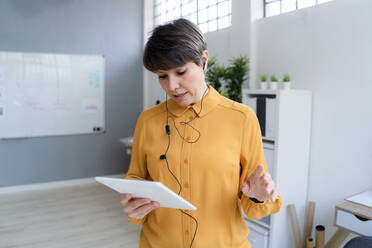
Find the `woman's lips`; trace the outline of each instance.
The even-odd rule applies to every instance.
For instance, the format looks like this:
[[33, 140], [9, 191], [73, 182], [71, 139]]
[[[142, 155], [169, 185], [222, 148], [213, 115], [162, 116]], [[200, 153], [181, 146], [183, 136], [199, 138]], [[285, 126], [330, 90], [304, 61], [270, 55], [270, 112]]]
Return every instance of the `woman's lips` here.
[[189, 92], [184, 92], [186, 93], [175, 95], [174, 96], [175, 100], [182, 100], [187, 96], [185, 95]]

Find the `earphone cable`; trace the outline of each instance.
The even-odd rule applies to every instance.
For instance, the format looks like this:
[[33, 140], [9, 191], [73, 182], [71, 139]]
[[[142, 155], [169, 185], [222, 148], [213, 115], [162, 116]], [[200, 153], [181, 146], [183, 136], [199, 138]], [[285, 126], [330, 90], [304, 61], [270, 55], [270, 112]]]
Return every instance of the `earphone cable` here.
[[195, 239], [198, 228], [198, 222], [195, 217], [194, 217], [191, 215], [180, 209], [179, 209], [182, 213], [190, 217], [194, 220], [196, 225], [192, 241], [191, 240], [190, 248], [191, 248], [193, 243]]
[[[208, 87], [207, 87], [202, 96], [201, 102], [201, 106], [199, 112], [190, 120], [186, 122], [180, 122], [181, 125], [187, 125], [197, 132], [198, 134], [197, 138], [193, 141], [189, 141], [184, 138], [184, 136], [182, 136], [179, 130], [176, 125], [176, 123], [173, 117], [168, 115], [168, 110], [167, 101], [166, 102], [167, 122], [167, 126], [168, 124], [168, 118], [171, 118], [173, 122], [173, 124], [178, 134], [182, 140], [188, 143], [196, 143], [200, 138], [201, 134], [199, 130], [198, 130], [190, 124], [189, 123], [193, 121], [196, 117], [200, 117], [200, 114], [202, 110], [203, 105], [203, 101], [206, 93], [208, 91]], [[166, 98], [167, 100], [167, 95], [166, 94]]]
[[[200, 117], [200, 114], [202, 110], [202, 105], [204, 98], [205, 95], [208, 89], [208, 87], [207, 87], [202, 96], [201, 102], [201, 106], [199, 112], [190, 120], [186, 122], [180, 122], [181, 125], [187, 125], [197, 132], [198, 136], [196, 140], [194, 141], [189, 141], [184, 138], [180, 133], [176, 125], [174, 118], [171, 116], [169, 116], [167, 100], [167, 93], [166, 96], [166, 133], [168, 137], [168, 144], [164, 155], [166, 163], [168, 170], [175, 179], [177, 182], [179, 186], [179, 190], [178, 195], [180, 195], [182, 191], [182, 186], [178, 179], [170, 169], [167, 157], [167, 153], [170, 147], [171, 140], [170, 139], [170, 131], [168, 119], [169, 117], [172, 119], [174, 126], [177, 131], [178, 134], [185, 142], [190, 143], [196, 143], [199, 139], [201, 135], [200, 131], [198, 130], [190, 124], [188, 124], [196, 118], [196, 117]], [[198, 228], [198, 222], [196, 218], [191, 215], [180, 209], [179, 209], [181, 213], [182, 213], [188, 216], [194, 220], [196, 225], [195, 228], [194, 234], [191, 242], [190, 247], [191, 248], [195, 239]]]

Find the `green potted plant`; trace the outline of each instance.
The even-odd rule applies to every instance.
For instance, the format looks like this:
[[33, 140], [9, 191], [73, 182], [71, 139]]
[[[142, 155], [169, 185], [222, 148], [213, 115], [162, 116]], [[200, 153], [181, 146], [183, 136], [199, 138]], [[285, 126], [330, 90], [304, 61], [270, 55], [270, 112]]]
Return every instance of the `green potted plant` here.
[[277, 87], [278, 83], [278, 80], [276, 76], [275, 75], [271, 75], [270, 80], [270, 88], [271, 90], [275, 90], [279, 87]]
[[247, 78], [247, 74], [249, 69], [248, 67], [249, 59], [245, 56], [240, 56], [238, 57], [233, 57], [231, 60], [231, 64], [230, 66], [226, 68], [224, 79], [225, 79], [228, 98], [241, 103], [242, 101], [242, 87], [243, 83]]
[[[208, 60], [208, 68], [206, 74], [206, 79], [208, 83], [220, 93], [221, 93], [224, 91], [220, 88], [222, 88], [222, 84], [224, 79], [226, 68], [225, 70], [224, 66], [218, 66], [216, 56], [214, 56]], [[226, 94], [225, 91], [224, 94]]]
[[283, 89], [288, 90], [290, 89], [291, 85], [291, 79], [289, 74], [285, 74], [283, 77]]
[[267, 75], [265, 74], [263, 75], [261, 75], [260, 80], [261, 78], [260, 83], [260, 87], [262, 90], [266, 90], [267, 88]]
[[242, 86], [243, 82], [247, 79], [248, 67], [248, 58], [244, 56], [236, 57], [231, 58], [231, 65], [227, 67], [217, 65], [216, 56], [213, 56], [208, 62], [208, 69], [206, 73], [206, 79], [208, 83], [217, 90], [220, 94], [240, 103], [242, 102]]

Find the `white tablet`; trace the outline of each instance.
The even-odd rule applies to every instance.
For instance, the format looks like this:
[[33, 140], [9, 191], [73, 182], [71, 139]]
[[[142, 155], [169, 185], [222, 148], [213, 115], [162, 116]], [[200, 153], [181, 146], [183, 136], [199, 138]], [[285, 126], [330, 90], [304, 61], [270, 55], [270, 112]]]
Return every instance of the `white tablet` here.
[[172, 208], [188, 210], [196, 210], [196, 207], [181, 197], [165, 186], [160, 182], [136, 180], [120, 179], [116, 178], [96, 177], [96, 181], [105, 185], [111, 188], [120, 193], [129, 193], [135, 198], [148, 198], [152, 200], [160, 203], [160, 207]]

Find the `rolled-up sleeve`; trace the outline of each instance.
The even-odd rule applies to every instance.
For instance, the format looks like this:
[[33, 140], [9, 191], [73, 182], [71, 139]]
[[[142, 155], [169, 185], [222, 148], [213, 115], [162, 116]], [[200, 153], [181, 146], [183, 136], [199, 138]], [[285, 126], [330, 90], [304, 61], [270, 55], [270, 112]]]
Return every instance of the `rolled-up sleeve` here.
[[[264, 155], [261, 132], [258, 120], [255, 113], [250, 108], [246, 115], [245, 122], [245, 126], [242, 137], [243, 138], [242, 142], [240, 159], [241, 167], [241, 172], [239, 186], [241, 190], [241, 188], [243, 183], [254, 171], [257, 167], [260, 164], [264, 165], [264, 172], [268, 172], [268, 169]], [[280, 209], [282, 204], [282, 200], [279, 194], [274, 202], [267, 200], [262, 203], [257, 203], [248, 197], [241, 193], [240, 195], [241, 203], [242, 208], [246, 215], [250, 219], [260, 219], [271, 214], [277, 213]]]

